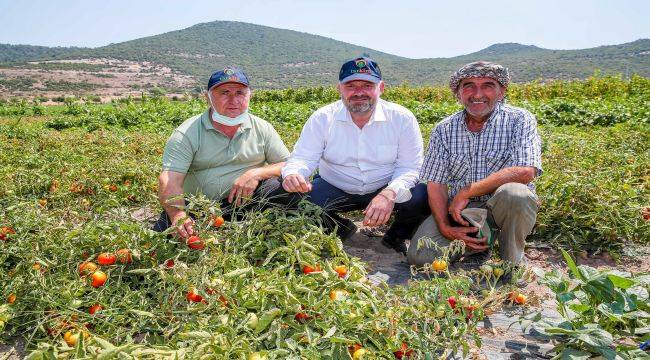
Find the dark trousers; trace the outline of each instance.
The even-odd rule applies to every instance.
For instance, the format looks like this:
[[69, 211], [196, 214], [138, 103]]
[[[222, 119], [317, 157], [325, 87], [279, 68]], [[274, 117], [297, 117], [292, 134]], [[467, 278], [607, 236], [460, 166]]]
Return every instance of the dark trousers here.
[[[221, 200], [221, 209], [225, 220], [229, 221], [234, 218], [238, 219], [244, 213], [248, 210], [255, 209], [262, 210], [270, 206], [283, 205], [287, 203], [289, 195], [282, 190], [280, 179], [275, 177], [262, 181], [254, 193], [251, 200], [244, 205], [236, 206], [230, 203], [225, 199]], [[163, 232], [173, 225], [167, 214], [163, 209], [158, 219], [153, 225], [152, 230], [159, 232]]]
[[[312, 191], [307, 194], [294, 194], [289, 203], [294, 204], [300, 199], [304, 198], [324, 209], [327, 214], [323, 220], [326, 230], [331, 231], [337, 226], [346, 226], [346, 221], [337, 213], [365, 209], [371, 201], [382, 189], [366, 194], [360, 195], [347, 193], [324, 180], [316, 174], [312, 182]], [[410, 239], [418, 226], [431, 212], [428, 203], [426, 184], [418, 184], [410, 190], [412, 195], [410, 200], [402, 203], [396, 203], [394, 207], [395, 215], [394, 221], [386, 234], [387, 236], [402, 239]]]

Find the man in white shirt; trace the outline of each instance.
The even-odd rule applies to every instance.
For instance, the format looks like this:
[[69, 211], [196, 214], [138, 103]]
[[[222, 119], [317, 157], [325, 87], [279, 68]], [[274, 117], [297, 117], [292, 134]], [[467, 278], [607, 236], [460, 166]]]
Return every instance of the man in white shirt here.
[[[346, 62], [341, 69], [337, 88], [341, 96], [341, 100], [323, 107], [314, 112], [305, 125], [290, 157], [282, 169], [283, 187], [288, 193], [303, 193], [312, 202], [324, 208], [328, 216], [325, 225], [331, 231], [338, 225], [338, 235], [344, 239], [357, 230], [351, 222], [341, 217], [336, 213], [364, 209], [364, 225], [374, 227], [386, 223], [390, 218], [392, 211], [396, 210], [395, 220], [382, 240], [383, 244], [401, 253], [406, 253], [405, 239], [410, 238], [416, 227], [430, 212], [427, 201], [426, 186], [418, 183], [418, 176], [423, 158], [423, 142], [416, 118], [409, 110], [399, 105], [379, 99], [384, 90], [384, 84], [379, 67], [373, 59], [361, 57]], [[309, 182], [316, 169], [319, 173]]]

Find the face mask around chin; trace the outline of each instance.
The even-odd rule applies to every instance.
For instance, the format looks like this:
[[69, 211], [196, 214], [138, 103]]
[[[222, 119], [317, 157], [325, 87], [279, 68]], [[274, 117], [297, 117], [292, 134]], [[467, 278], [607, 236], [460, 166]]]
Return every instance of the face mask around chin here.
[[234, 126], [242, 124], [248, 117], [248, 108], [241, 114], [234, 118], [233, 118], [219, 114], [215, 109], [215, 106], [213, 105], [212, 98], [208, 91], [208, 96], [212, 110], [211, 116], [212, 120], [223, 125], [230, 126]]
[[234, 126], [242, 124], [248, 117], [248, 110], [247, 110], [238, 116], [234, 118], [232, 118], [216, 113], [218, 112], [213, 109], [212, 114], [212, 120], [218, 123], [229, 126]]

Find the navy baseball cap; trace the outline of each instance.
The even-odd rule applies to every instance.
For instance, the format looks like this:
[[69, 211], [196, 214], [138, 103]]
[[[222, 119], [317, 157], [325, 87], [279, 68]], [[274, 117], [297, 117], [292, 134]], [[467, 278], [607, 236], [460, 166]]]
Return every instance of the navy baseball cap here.
[[367, 57], [359, 57], [345, 62], [342, 66], [339, 75], [339, 82], [343, 83], [355, 80], [361, 80], [378, 83], [382, 80], [381, 72], [377, 63], [373, 60]]
[[214, 87], [227, 83], [238, 83], [249, 87], [249, 81], [247, 75], [241, 70], [236, 67], [232, 66], [228, 66], [222, 70], [214, 72], [211, 76], [208, 83], [207, 88], [208, 91]]

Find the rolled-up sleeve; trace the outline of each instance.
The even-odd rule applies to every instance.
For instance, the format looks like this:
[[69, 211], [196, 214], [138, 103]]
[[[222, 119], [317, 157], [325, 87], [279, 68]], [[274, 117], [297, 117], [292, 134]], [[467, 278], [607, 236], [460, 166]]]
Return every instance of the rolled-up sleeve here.
[[413, 115], [406, 117], [399, 136], [398, 151], [395, 169], [391, 180], [386, 188], [394, 191], [396, 195], [395, 202], [400, 203], [410, 200], [411, 196], [410, 189], [417, 184], [419, 171], [422, 165], [423, 157], [423, 142], [421, 133], [416, 119]]
[[327, 124], [327, 118], [326, 114], [317, 112], [310, 117], [303, 128], [300, 136], [294, 147], [293, 151], [288, 159], [282, 169], [282, 178], [286, 177], [290, 175], [299, 174], [305, 178], [309, 178], [318, 166], [324, 150]]
[[420, 173], [420, 180], [427, 182], [431, 182], [443, 184], [447, 184], [449, 181], [449, 170], [447, 164], [449, 155], [443, 144], [441, 126], [436, 126], [432, 131], [427, 152]]
[[193, 160], [194, 152], [190, 140], [176, 129], [167, 142], [163, 155], [162, 171], [172, 171], [186, 174]]
[[534, 167], [538, 176], [542, 174], [541, 151], [541, 140], [537, 130], [537, 122], [535, 117], [529, 112], [525, 110], [523, 118], [515, 129], [513, 142], [510, 148], [511, 162], [510, 166]]

